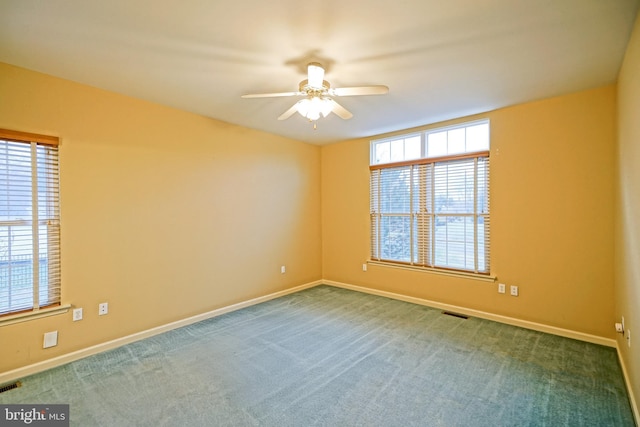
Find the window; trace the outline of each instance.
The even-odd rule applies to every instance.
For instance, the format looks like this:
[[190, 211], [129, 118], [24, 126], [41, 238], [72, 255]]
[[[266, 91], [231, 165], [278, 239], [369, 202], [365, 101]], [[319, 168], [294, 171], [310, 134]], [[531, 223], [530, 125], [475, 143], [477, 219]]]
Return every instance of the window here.
[[489, 121], [480, 121], [388, 139], [372, 141], [370, 175], [371, 260], [429, 268], [458, 270], [489, 275]]
[[60, 304], [60, 244], [58, 138], [0, 129], [0, 315], [39, 309]]

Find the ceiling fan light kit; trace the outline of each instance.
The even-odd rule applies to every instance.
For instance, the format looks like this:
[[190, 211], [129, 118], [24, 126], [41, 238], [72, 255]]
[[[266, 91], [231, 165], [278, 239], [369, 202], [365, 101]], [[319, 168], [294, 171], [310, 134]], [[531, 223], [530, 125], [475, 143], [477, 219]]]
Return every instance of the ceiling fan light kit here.
[[298, 92], [269, 93], [257, 94], [248, 94], [241, 97], [246, 98], [282, 97], [287, 96], [305, 96], [305, 98], [299, 101], [281, 115], [277, 120], [284, 120], [289, 118], [296, 112], [310, 121], [314, 122], [321, 117], [325, 117], [332, 112], [342, 118], [346, 120], [351, 118], [354, 115], [330, 97], [336, 96], [380, 95], [388, 93], [388, 87], [382, 85], [355, 87], [337, 88], [333, 89], [328, 81], [324, 80], [325, 71], [321, 64], [313, 62], [308, 64], [307, 70], [308, 78], [300, 82]]
[[329, 98], [314, 96], [315, 97], [306, 98], [299, 101], [295, 104], [297, 112], [304, 117], [312, 121], [318, 120], [320, 116], [325, 117], [333, 111], [333, 105]]

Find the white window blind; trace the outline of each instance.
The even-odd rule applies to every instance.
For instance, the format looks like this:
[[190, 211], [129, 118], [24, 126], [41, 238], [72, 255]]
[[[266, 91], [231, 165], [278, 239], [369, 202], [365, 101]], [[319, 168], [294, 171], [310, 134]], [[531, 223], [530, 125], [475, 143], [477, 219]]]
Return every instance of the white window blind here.
[[484, 153], [474, 157], [448, 161], [417, 163], [399, 166], [371, 168], [371, 251], [373, 260], [405, 263], [410, 265], [471, 271], [477, 273], [489, 273], [489, 157]]
[[5, 130], [0, 129], [0, 315], [36, 309], [60, 304], [60, 226], [59, 203], [59, 175], [57, 138]]

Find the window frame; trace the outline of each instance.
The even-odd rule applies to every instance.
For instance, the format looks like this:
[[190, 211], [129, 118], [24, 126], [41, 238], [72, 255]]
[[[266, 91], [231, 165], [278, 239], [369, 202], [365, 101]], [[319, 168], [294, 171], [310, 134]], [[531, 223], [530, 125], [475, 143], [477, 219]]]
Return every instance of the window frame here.
[[[491, 274], [489, 225], [490, 221], [489, 194], [490, 122], [487, 118], [457, 124], [387, 137], [371, 141], [370, 152], [370, 257], [368, 262], [379, 265], [467, 277], [491, 281], [495, 279]], [[451, 165], [473, 158], [473, 212], [456, 212], [438, 213], [435, 208], [436, 192], [431, 190], [426, 191], [427, 181], [435, 182], [433, 175], [429, 178], [425, 178], [427, 172], [433, 174], [437, 165]], [[473, 268], [468, 268], [466, 257], [462, 267], [451, 262], [436, 262], [436, 222], [439, 217], [463, 217], [465, 236], [467, 231], [467, 217], [472, 218], [473, 248]], [[427, 143], [430, 134], [468, 128], [484, 124], [488, 126], [487, 133], [486, 149], [476, 151], [472, 150], [461, 153], [427, 157], [428, 150]], [[400, 196], [407, 204], [407, 198], [412, 206], [408, 212], [382, 212], [381, 194], [373, 194], [380, 183], [382, 170], [392, 170], [406, 167], [405, 184], [409, 189], [409, 195]], [[409, 218], [409, 223], [400, 234], [401, 239], [408, 240], [401, 245], [403, 254], [392, 259], [386, 259], [383, 252], [382, 236], [383, 218], [395, 216]], [[420, 158], [398, 161], [382, 161], [377, 155], [377, 146], [399, 140], [405, 141], [416, 136], [420, 136]], [[479, 160], [483, 162], [484, 183], [482, 193], [485, 198], [483, 207], [486, 211], [479, 212], [478, 186], [479, 184], [478, 165]], [[419, 173], [418, 182], [414, 183], [414, 173]], [[465, 132], [464, 145], [467, 150], [468, 139]], [[463, 246], [468, 244], [466, 236], [463, 241]], [[480, 257], [482, 261], [482, 269], [479, 262]], [[464, 249], [465, 258], [468, 249]], [[451, 253], [446, 250], [446, 257]], [[410, 253], [408, 260], [405, 253]], [[413, 206], [419, 204], [418, 210]], [[392, 157], [390, 152], [387, 158]], [[420, 194], [426, 192], [430, 195]], [[379, 180], [377, 184], [373, 180]]]
[[[6, 156], [10, 155], [11, 150], [15, 159], [20, 159], [29, 165], [31, 176], [27, 182], [24, 177], [13, 182], [22, 185], [30, 182], [31, 188], [27, 191], [31, 198], [30, 202], [19, 202], [18, 206], [30, 209], [31, 215], [17, 220], [10, 215], [0, 222], [1, 227], [26, 226], [28, 231], [23, 237], [31, 241], [28, 246], [22, 246], [22, 251], [27, 250], [31, 255], [31, 283], [32, 299], [28, 304], [20, 303], [14, 306], [8, 305], [0, 315], [0, 325], [11, 324], [34, 318], [50, 316], [68, 311], [70, 305], [61, 305], [60, 242], [60, 217], [59, 204], [60, 194], [59, 175], [59, 137], [29, 133], [4, 129], [0, 129], [0, 141], [6, 145]], [[40, 276], [41, 258], [46, 259], [46, 280], [41, 280]], [[21, 143], [29, 147], [22, 152], [17, 148]], [[44, 247], [47, 251], [46, 258], [41, 257], [40, 252]], [[15, 174], [17, 169], [5, 169], [7, 174]], [[7, 258], [7, 268], [17, 260]], [[6, 199], [7, 209], [11, 206], [11, 199]], [[11, 175], [7, 175], [5, 179], [11, 183]], [[40, 300], [40, 294], [47, 296], [44, 300]], [[14, 244], [8, 244], [8, 248], [14, 248]], [[7, 299], [11, 293], [7, 287]], [[40, 240], [44, 235], [46, 244]], [[16, 144], [13, 149], [9, 144]], [[13, 195], [13, 203], [17, 200]], [[40, 218], [42, 212], [47, 213]], [[11, 235], [7, 228], [7, 236]], [[46, 285], [46, 290], [40, 289]]]

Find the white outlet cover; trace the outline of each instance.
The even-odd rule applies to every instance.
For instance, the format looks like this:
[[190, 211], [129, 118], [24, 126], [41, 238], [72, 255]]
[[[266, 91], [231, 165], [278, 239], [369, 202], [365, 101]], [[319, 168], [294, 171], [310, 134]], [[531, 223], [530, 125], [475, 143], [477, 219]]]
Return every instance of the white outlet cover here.
[[57, 345], [58, 333], [58, 331], [51, 331], [53, 332], [48, 332], [44, 334], [44, 337], [43, 348], [49, 348]]
[[506, 293], [506, 285], [503, 283], [499, 283], [498, 286], [498, 292], [503, 294]]
[[104, 302], [106, 303], [103, 303], [99, 304], [99, 310], [98, 314], [101, 315], [99, 316], [108, 314], [108, 303]]
[[77, 309], [73, 309], [73, 322], [78, 321], [83, 319], [83, 309], [81, 308], [75, 308]]
[[518, 286], [514, 285], [511, 285], [510, 288], [510, 294], [513, 296], [518, 296]]

